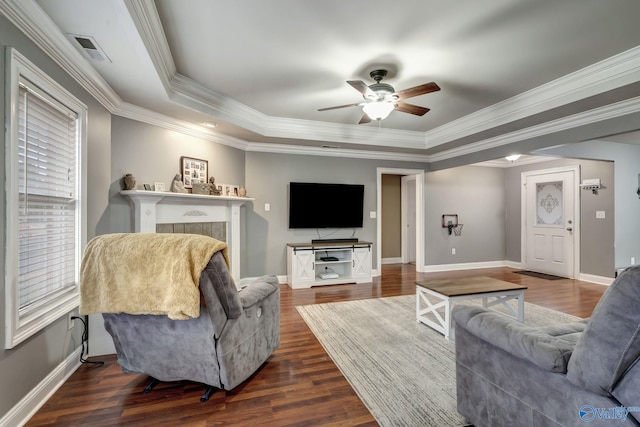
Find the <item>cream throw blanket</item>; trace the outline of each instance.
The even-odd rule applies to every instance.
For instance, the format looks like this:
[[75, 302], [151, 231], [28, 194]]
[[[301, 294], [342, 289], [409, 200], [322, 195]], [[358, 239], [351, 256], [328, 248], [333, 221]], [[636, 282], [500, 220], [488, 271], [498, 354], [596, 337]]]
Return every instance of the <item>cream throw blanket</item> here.
[[215, 252], [222, 251], [228, 266], [227, 244], [207, 236], [188, 234], [134, 233], [132, 234], [110, 234], [98, 236], [91, 240], [87, 246], [82, 260], [80, 284], [80, 314], [115, 313], [165, 315], [172, 319], [186, 319], [200, 317], [200, 303], [199, 280], [200, 275]]

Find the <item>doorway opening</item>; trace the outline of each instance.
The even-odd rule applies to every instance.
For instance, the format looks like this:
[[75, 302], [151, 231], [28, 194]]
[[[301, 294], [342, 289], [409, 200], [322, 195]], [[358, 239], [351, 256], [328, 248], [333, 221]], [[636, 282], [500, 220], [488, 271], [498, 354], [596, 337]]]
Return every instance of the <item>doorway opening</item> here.
[[[424, 171], [413, 169], [387, 168], [377, 168], [377, 235], [376, 262], [377, 268], [381, 270], [382, 260], [382, 245], [384, 244], [383, 229], [384, 212], [383, 205], [383, 175], [393, 175], [400, 178], [401, 206], [400, 223], [400, 239], [401, 253], [400, 257], [394, 257], [391, 261], [399, 261], [405, 264], [415, 264], [417, 272], [422, 272], [424, 268], [424, 232], [423, 228], [424, 220]], [[396, 198], [394, 203], [398, 203]]]

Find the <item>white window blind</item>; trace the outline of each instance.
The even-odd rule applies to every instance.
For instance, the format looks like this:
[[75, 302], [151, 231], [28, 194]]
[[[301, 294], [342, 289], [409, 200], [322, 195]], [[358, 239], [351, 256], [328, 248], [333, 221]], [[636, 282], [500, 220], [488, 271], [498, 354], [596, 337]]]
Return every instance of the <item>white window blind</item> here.
[[7, 48], [8, 65], [7, 82], [7, 117], [5, 123], [5, 249], [5, 329], [5, 348], [13, 348], [77, 307], [79, 303], [79, 271], [81, 254], [86, 240], [86, 179], [83, 172], [86, 164], [86, 141], [87, 107], [60, 85], [13, 48]]
[[57, 294], [76, 287], [76, 277], [77, 189], [76, 175], [77, 115], [60, 104], [21, 83], [19, 88], [18, 133], [18, 186], [19, 202], [18, 219], [19, 229], [18, 236], [19, 252], [18, 303], [21, 316], [39, 307]]

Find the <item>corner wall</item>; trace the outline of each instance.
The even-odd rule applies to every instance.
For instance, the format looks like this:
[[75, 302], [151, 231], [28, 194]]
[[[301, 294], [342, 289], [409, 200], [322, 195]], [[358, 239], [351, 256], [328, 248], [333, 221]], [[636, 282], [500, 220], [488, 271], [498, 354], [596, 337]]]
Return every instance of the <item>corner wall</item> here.
[[110, 167], [110, 232], [134, 232], [133, 211], [128, 200], [118, 193], [122, 190], [121, 179], [125, 174], [130, 173], [136, 177], [136, 184], [139, 189], [143, 189], [143, 183], [163, 182], [168, 192], [175, 175], [181, 173], [180, 157], [184, 156], [207, 160], [209, 176], [214, 176], [217, 183], [244, 185], [245, 165], [245, 153], [241, 150], [144, 123], [120, 117], [113, 116], [111, 129], [112, 141], [111, 146], [112, 153]]
[[[505, 208], [504, 169], [498, 168], [471, 166], [462, 166], [428, 173], [425, 176], [425, 204], [426, 266], [433, 266], [466, 263], [505, 261]], [[457, 214], [459, 223], [464, 224], [461, 236], [449, 235], [447, 229], [442, 227], [442, 214]], [[454, 248], [456, 253], [452, 254]]]

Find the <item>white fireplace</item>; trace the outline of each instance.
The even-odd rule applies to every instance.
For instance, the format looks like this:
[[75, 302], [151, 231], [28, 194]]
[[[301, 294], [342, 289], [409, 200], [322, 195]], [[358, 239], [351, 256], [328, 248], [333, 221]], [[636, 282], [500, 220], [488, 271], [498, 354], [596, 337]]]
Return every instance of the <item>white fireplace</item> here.
[[134, 208], [134, 232], [155, 232], [158, 224], [194, 223], [211, 222], [226, 222], [226, 241], [228, 245], [232, 277], [236, 280], [240, 280], [240, 250], [241, 234], [240, 207], [245, 203], [255, 199], [249, 198], [201, 195], [197, 194], [128, 190], [119, 193], [129, 198]]

